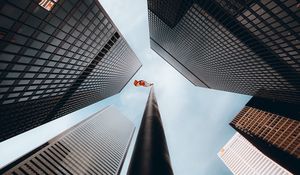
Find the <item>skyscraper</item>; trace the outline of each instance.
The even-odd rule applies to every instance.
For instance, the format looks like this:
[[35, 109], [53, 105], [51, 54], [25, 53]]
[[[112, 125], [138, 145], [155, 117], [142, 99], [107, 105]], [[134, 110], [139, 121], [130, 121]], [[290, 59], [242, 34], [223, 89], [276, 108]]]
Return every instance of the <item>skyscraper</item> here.
[[270, 159], [262, 153], [249, 142], [238, 133], [236, 133], [225, 145], [218, 154], [220, 158], [233, 174], [252, 175], [256, 174], [257, 175], [265, 174], [272, 175], [290, 175], [292, 174]]
[[128, 170], [127, 175], [173, 175], [173, 172], [171, 164], [166, 140], [163, 127], [159, 110], [155, 95], [153, 86], [152, 85], [150, 92], [146, 105], [139, 131], [133, 152]]
[[299, 117], [300, 109], [298, 105], [289, 104], [277, 101], [275, 101], [254, 97], [249, 101], [243, 109], [233, 120], [230, 125], [235, 129], [257, 148], [264, 154], [291, 172], [295, 174], [300, 174], [299, 163], [300, 165], [300, 126]]
[[95, 114], [59, 135], [12, 163], [0, 170], [0, 174], [82, 174], [107, 174], [112, 175], [119, 174], [125, 157], [135, 128], [132, 122], [124, 116], [113, 107], [108, 107], [103, 110]]
[[267, 0], [257, 1], [247, 0], [243, 1], [233, 0], [148, 0], [149, 25], [151, 48], [161, 56], [195, 85], [198, 86], [239, 93], [274, 99], [300, 104], [300, 13], [297, 0]]
[[122, 89], [142, 65], [98, 1], [94, 0], [81, 1], [75, 0], [66, 1], [62, 0], [43, 0], [35, 1], [31, 0], [17, 1], [3, 0], [0, 6], [0, 119], [0, 142], [6, 139], [52, 120], [70, 113], [117, 93]]

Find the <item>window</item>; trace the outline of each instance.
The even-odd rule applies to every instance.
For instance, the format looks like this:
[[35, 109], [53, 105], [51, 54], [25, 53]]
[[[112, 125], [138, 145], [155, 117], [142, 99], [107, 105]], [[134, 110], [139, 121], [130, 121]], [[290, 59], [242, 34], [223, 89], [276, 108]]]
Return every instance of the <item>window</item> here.
[[53, 8], [55, 4], [58, 0], [41, 0], [39, 3], [39, 5], [48, 11], [49, 11]]

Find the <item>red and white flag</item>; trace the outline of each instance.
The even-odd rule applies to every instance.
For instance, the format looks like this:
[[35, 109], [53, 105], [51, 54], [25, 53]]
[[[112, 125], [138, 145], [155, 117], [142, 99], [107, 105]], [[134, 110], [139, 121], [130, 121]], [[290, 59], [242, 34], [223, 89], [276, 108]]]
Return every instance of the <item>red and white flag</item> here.
[[135, 86], [138, 86], [149, 87], [153, 85], [153, 83], [149, 83], [143, 80], [135, 80], [134, 83]]

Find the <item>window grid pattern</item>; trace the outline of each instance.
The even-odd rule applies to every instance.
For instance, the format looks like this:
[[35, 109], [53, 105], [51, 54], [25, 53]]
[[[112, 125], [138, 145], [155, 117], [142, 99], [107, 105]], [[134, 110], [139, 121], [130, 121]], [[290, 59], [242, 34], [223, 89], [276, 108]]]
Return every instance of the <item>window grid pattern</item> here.
[[[81, 1], [77, 0], [63, 1], [58, 1], [50, 12], [38, 5], [39, 1], [12, 1], [4, 0], [0, 6], [0, 77], [0, 120], [2, 124], [0, 127], [0, 141], [7, 139], [20, 133], [47, 122], [48, 115], [54, 113], [53, 111], [66, 95], [74, 85], [90, 65], [99, 53], [117, 31], [117, 30], [101, 6], [98, 1], [93, 0]], [[136, 71], [141, 65], [136, 56], [132, 53], [131, 56], [126, 58], [128, 71], [125, 67], [121, 78], [127, 78], [126, 82], [131, 78]], [[109, 96], [120, 91], [125, 84], [123, 79], [118, 86], [111, 86], [111, 94], [101, 94], [101, 96]], [[90, 104], [85, 102], [81, 104], [77, 104], [77, 110]], [[79, 96], [83, 98], [78, 101], [88, 101], [87, 96]], [[104, 98], [99, 98], [92, 101], [95, 102]], [[129, 47], [128, 52], [133, 51]], [[119, 58], [122, 62], [125, 58]], [[75, 110], [68, 110], [69, 113]], [[63, 115], [56, 115], [56, 118]], [[101, 90], [99, 93], [106, 92]]]
[[220, 158], [231, 171], [234, 174], [241, 174], [246, 175], [261, 174], [284, 175], [292, 175], [291, 173], [266, 156], [261, 152], [242, 136], [237, 132], [223, 147], [218, 154]]
[[100, 112], [76, 126], [53, 139], [48, 142], [48, 145], [42, 148], [24, 160], [17, 164], [3, 174], [103, 174], [114, 175], [119, 172], [125, 157], [130, 141], [132, 135], [134, 131], [134, 126], [132, 122], [117, 112], [113, 108], [109, 107], [102, 112]]
[[[292, 68], [299, 73], [300, 71], [300, 39], [299, 41], [300, 35], [299, 33], [300, 31], [299, 21], [300, 13], [297, 7], [298, 2], [295, 0], [288, 0], [279, 2], [275, 1], [267, 0], [263, 0], [265, 1], [258, 2], [253, 5], [247, 10], [245, 10], [242, 14], [237, 16], [238, 21], [246, 27], [254, 35], [258, 38], [275, 53], [279, 55], [286, 63], [290, 64]], [[286, 11], [283, 9], [287, 9]]]
[[232, 122], [234, 126], [249, 134], [254, 135], [279, 148], [300, 159], [300, 122], [296, 120], [291, 119], [278, 115], [267, 112], [254, 108], [246, 106], [237, 116]]
[[[95, 56], [100, 49], [115, 31], [115, 30], [101, 11], [92, 4], [87, 5], [83, 2], [77, 2], [79, 9], [75, 9], [77, 15], [70, 16], [72, 9], [67, 10], [67, 6], [75, 6], [69, 2], [65, 2], [60, 7], [54, 8], [52, 12], [42, 19], [38, 19], [38, 17], [47, 12], [33, 2], [22, 12], [22, 9], [15, 6], [7, 1], [1, 11], [3, 15], [2, 17], [9, 18], [10, 15], [9, 10], [11, 13], [23, 13], [19, 18], [13, 19], [15, 24], [10, 29], [3, 38], [6, 46], [3, 49], [1, 56], [5, 69], [1, 72], [1, 100], [2, 104], [6, 104], [41, 98], [51, 96], [62, 95], [72, 84], [78, 77]], [[30, 26], [30, 18], [33, 18], [40, 21], [39, 26]], [[33, 34], [28, 37], [23, 34], [23, 27], [32, 30]], [[30, 14], [31, 6], [34, 7], [34, 11], [41, 12]], [[37, 48], [28, 43], [36, 43]], [[25, 15], [29, 16], [27, 20], [23, 19]], [[19, 28], [13, 31], [15, 25]], [[19, 36], [26, 41], [22, 42]], [[61, 12], [66, 15], [60, 16]], [[0, 27], [7, 27], [5, 24]], [[100, 37], [95, 36], [101, 33]], [[21, 49], [13, 48], [15, 46]], [[56, 20], [57, 23], [52, 22]]]
[[135, 72], [139, 68], [140, 64], [138, 60], [129, 59], [129, 58], [136, 57], [124, 39], [119, 39], [104, 56], [91, 73], [83, 82], [67, 102], [60, 110], [57, 115], [58, 116], [64, 115], [79, 108], [80, 108], [80, 104], [91, 104], [108, 97], [119, 92], [128, 81]]
[[[152, 48], [160, 53], [164, 50], [170, 54], [173, 58], [171, 65], [176, 66], [176, 64], [184, 65], [186, 69], [196, 76], [210, 88], [234, 92], [271, 98], [275, 98], [294, 103], [300, 103], [300, 83], [299, 78], [300, 74], [299, 69], [300, 64], [299, 43], [299, 11], [295, 0], [278, 2], [276, 0], [276, 6], [269, 7], [272, 2], [269, 0], [259, 2], [249, 1], [237, 3], [232, 0], [218, 0], [214, 3], [193, 1], [186, 0], [184, 6], [190, 5], [190, 7], [175, 26], [169, 26], [165, 19], [160, 17], [164, 12], [159, 13], [156, 9], [161, 9], [164, 4], [155, 0], [149, 0], [147, 4], [151, 4], [151, 10], [149, 7], [149, 21], [150, 39], [164, 49], [159, 49], [153, 44], [151, 44]], [[253, 43], [259, 42], [266, 47], [253, 50]], [[225, 12], [228, 12], [227, 16], [215, 10], [218, 3]], [[237, 36], [235, 35], [241, 28], [250, 35]], [[184, 7], [175, 12], [180, 15], [186, 8]], [[218, 19], [211, 16], [211, 12], [214, 12]], [[231, 25], [231, 30], [222, 24]], [[185, 76], [192, 80], [193, 76]], [[198, 86], [204, 86], [200, 82]], [[205, 10], [201, 7], [205, 5]], [[280, 59], [275, 59], [274, 55]], [[221, 25], [220, 20], [223, 20]]]
[[202, 82], [199, 78], [192, 73], [183, 65], [178, 62], [173, 61], [174, 57], [173, 59], [172, 55], [165, 50], [155, 41], [151, 39], [150, 40], [151, 49], [152, 49], [158, 54], [166, 61], [171, 65], [179, 72], [185, 77], [192, 83], [197, 86], [206, 87], [208, 86]]
[[245, 10], [245, 8], [253, 2], [255, 1], [253, 0], [246, 0], [242, 1], [236, 0], [216, 0], [217, 3], [229, 13], [232, 15], [236, 15], [244, 10]]

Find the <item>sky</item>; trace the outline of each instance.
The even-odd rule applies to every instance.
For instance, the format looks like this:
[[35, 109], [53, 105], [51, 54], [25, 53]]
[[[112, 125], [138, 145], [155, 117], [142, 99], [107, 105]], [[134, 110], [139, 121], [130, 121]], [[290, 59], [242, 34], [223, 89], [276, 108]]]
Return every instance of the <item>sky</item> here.
[[153, 51], [150, 49], [147, 13], [147, 4], [146, 0], [100, 0], [100, 2], [112, 19], [133, 50], [141, 61], [143, 66], [139, 71], [120, 93], [75, 112], [41, 126], [0, 143], [0, 168], [31, 150], [46, 142], [60, 133], [100, 110], [109, 105], [113, 105], [133, 122], [137, 128], [130, 146], [127, 157], [125, 160], [121, 174], [125, 175], [129, 164], [135, 140], [150, 89], [148, 88], [138, 88], [133, 86], [133, 79], [143, 79], [154, 83], [154, 88], [160, 111], [167, 141], [174, 174], [179, 175], [230, 175], [231, 173], [217, 156], [218, 152], [227, 141], [232, 137], [235, 132], [228, 124], [243, 107], [251, 97], [249, 96], [204, 88], [196, 87]]

